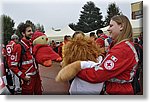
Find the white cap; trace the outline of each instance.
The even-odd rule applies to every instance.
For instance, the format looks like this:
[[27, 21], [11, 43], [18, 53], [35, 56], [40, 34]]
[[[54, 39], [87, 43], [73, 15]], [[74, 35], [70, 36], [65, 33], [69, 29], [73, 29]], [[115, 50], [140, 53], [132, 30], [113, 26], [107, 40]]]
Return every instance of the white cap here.
[[14, 34], [11, 36], [12, 41], [14, 39], [19, 39], [18, 35]]

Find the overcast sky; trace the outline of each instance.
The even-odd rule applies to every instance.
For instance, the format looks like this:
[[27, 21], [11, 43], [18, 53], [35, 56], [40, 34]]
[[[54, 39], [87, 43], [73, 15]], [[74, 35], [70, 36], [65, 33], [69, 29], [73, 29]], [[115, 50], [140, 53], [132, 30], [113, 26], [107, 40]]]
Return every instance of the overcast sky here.
[[15, 27], [21, 22], [25, 22], [26, 20], [30, 20], [35, 24], [39, 23], [43, 25], [44, 25], [45, 31], [52, 28], [53, 26], [56, 30], [58, 28], [62, 28], [71, 23], [77, 23], [79, 18], [80, 12], [80, 11], [84, 10], [82, 8], [87, 2], [88, 1], [92, 1], [95, 3], [96, 7], [100, 8], [100, 12], [102, 12], [103, 18], [106, 16], [107, 12], [108, 4], [114, 2], [115, 2], [118, 7], [119, 5], [119, 7], [123, 14], [131, 18], [131, 3], [136, 2], [141, 0], [24, 0], [26, 1], [20, 0], [3, 0], [1, 4], [2, 8], [2, 13], [11, 17], [15, 22]]

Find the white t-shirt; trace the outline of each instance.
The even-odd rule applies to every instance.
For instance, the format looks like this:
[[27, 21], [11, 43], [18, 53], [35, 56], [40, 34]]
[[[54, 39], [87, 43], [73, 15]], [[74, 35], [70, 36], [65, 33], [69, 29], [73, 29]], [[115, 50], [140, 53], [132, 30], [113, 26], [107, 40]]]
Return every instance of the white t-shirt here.
[[[85, 94], [94, 95], [99, 95], [103, 87], [103, 82], [101, 83], [90, 83], [81, 79], [77, 77], [75, 77], [70, 87], [70, 90], [69, 91], [71, 95], [87, 95]], [[81, 61], [81, 69], [90, 68], [94, 67], [96, 65], [101, 63], [102, 62], [102, 58], [100, 55], [97, 60], [100, 62], [96, 63], [92, 61]]]

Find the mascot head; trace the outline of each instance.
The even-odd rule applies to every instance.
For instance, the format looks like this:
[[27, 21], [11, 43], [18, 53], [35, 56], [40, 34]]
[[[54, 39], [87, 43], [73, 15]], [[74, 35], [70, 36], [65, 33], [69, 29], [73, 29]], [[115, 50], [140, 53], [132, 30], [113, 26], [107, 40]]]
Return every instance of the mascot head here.
[[37, 32], [33, 32], [35, 33], [33, 34], [31, 39], [33, 43], [33, 45], [40, 44], [48, 44], [48, 40], [47, 36], [43, 33], [39, 31], [35, 31]]
[[88, 61], [88, 60], [92, 61], [97, 62], [97, 59], [98, 57], [101, 53], [100, 47], [91, 39], [90, 38], [89, 36], [86, 36], [81, 33], [81, 34], [73, 38], [71, 38], [73, 39], [69, 41], [64, 47], [65, 51], [64, 49], [64, 56], [63, 60], [62, 67], [64, 67], [69, 64], [76, 61], [80, 60], [81, 61]]

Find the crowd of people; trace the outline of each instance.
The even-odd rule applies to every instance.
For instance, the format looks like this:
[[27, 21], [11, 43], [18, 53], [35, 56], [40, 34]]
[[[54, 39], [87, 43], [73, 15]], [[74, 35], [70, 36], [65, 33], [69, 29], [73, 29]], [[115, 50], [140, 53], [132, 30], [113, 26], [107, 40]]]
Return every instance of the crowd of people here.
[[[92, 62], [88, 61], [75, 61], [67, 65], [63, 63], [63, 57], [65, 60], [65, 46], [69, 42], [76, 38], [81, 38], [87, 36], [81, 31], [75, 31], [72, 37], [68, 35], [64, 36], [64, 41], [57, 46], [53, 39], [50, 45], [50, 47], [62, 58], [61, 67], [71, 69], [70, 66], [73, 66], [72, 68], [77, 69], [78, 73], [74, 77], [73, 79], [66, 80], [64, 81], [69, 81], [71, 85], [74, 78], [79, 78], [93, 85], [87, 87], [91, 89], [95, 87], [96, 93], [89, 92], [88, 88], [83, 94], [87, 92], [90, 94], [97, 94], [124, 95], [143, 94], [143, 33], [141, 33], [139, 37], [133, 40], [133, 36], [132, 27], [129, 20], [126, 16], [122, 15], [117, 15], [112, 17], [108, 29], [109, 35], [104, 34], [102, 30], [97, 30], [95, 34], [95, 32], [91, 32], [89, 37], [94, 43], [94, 44], [98, 45], [101, 51], [101, 55], [102, 59], [97, 63]], [[5, 73], [6, 78], [5, 84], [11, 94], [36, 95], [42, 95], [42, 87], [41, 78], [39, 72], [39, 66], [34, 56], [32, 51], [33, 47], [32, 43], [31, 38], [34, 33], [32, 29], [31, 25], [26, 24], [22, 24], [19, 29], [19, 31], [22, 35], [20, 42], [18, 37], [15, 33], [11, 37], [11, 41], [7, 45], [2, 47], [2, 59], [1, 63], [3, 63], [3, 69]], [[92, 86], [94, 85], [100, 85], [102, 89]], [[74, 90], [78, 89], [73, 89], [70, 94], [74, 93]], [[71, 73], [63, 73], [66, 74], [72, 76]], [[81, 84], [80, 88], [84, 88]], [[76, 86], [69, 86], [74, 88]], [[92, 65], [93, 66], [89, 66], [89, 64]], [[79, 66], [74, 66], [76, 65], [81, 65]], [[12, 81], [10, 80], [7, 79], [12, 79]], [[61, 69], [60, 71], [59, 73], [61, 73]], [[88, 85], [90, 84], [85, 84]]]

